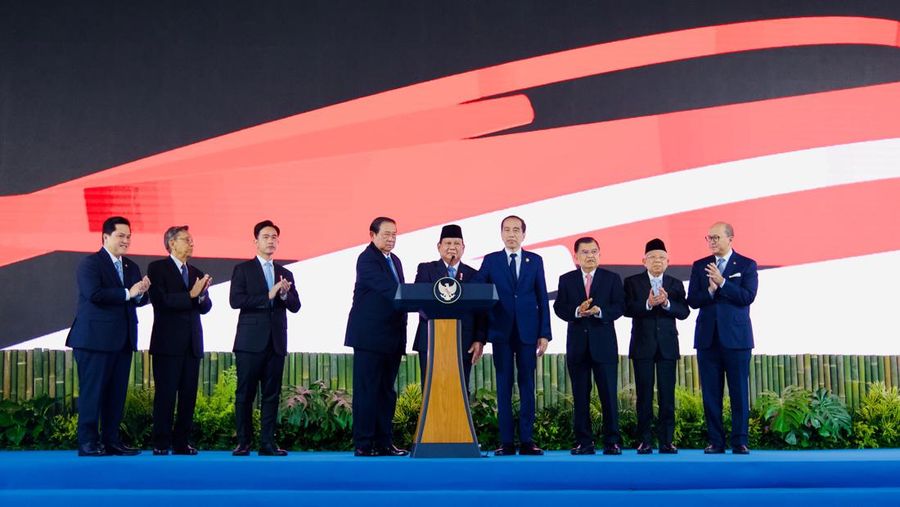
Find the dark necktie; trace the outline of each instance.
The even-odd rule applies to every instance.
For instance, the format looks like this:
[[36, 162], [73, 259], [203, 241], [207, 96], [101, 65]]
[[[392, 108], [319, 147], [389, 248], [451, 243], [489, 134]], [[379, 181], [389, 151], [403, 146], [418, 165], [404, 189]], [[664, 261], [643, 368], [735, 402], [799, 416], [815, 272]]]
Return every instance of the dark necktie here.
[[399, 285], [400, 281], [400, 280], [395, 266], [390, 256], [386, 256], [388, 257], [385, 257], [393, 276], [395, 280]]
[[186, 288], [187, 287], [189, 286], [188, 270], [186, 264], [182, 264], [181, 269], [181, 275]]
[[509, 268], [512, 278], [514, 286], [517, 284], [517, 277], [516, 260], [517, 254], [513, 252], [510, 256]]

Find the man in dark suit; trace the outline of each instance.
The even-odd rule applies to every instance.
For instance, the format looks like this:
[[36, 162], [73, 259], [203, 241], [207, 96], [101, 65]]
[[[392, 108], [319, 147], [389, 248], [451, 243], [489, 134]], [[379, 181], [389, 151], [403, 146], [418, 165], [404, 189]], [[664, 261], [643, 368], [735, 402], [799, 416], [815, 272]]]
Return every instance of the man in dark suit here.
[[[192, 255], [194, 242], [187, 225], [170, 227], [164, 234], [164, 245], [170, 257], [152, 262], [148, 267], [148, 276], [152, 283], [149, 293], [154, 312], [154, 318], [150, 343], [150, 352], [153, 358], [153, 372], [155, 387], [153, 414], [153, 455], [167, 455], [171, 446], [175, 455], [196, 455], [197, 451], [189, 442], [198, 387], [200, 365], [203, 354], [203, 333], [200, 315], [209, 312], [212, 304], [207, 292], [212, 278], [187, 262]], [[176, 398], [178, 409], [173, 432], [173, 420], [175, 416]]]
[[617, 402], [617, 382], [618, 348], [614, 321], [623, 315], [624, 308], [624, 296], [621, 278], [615, 273], [598, 267], [600, 253], [597, 241], [591, 237], [582, 237], [575, 241], [574, 250], [578, 268], [562, 275], [559, 280], [558, 294], [554, 304], [555, 314], [568, 323], [567, 336], [567, 365], [572, 383], [574, 409], [573, 422], [577, 445], [570, 451], [574, 455], [595, 454], [595, 449], [590, 415], [591, 379], [592, 373], [597, 386], [601, 404], [602, 422], [603, 453], [607, 455], [621, 455]]
[[646, 243], [644, 262], [647, 271], [625, 278], [625, 316], [632, 318], [632, 327], [629, 354], [634, 367], [639, 442], [637, 454], [652, 454], [651, 429], [653, 414], [654, 368], [656, 377], [659, 410], [658, 427], [659, 453], [664, 454], [676, 454], [678, 449], [674, 446], [676, 362], [680, 356], [676, 319], [685, 320], [690, 312], [686, 300], [684, 285], [681, 281], [664, 273], [668, 265], [668, 256], [664, 242], [658, 238]]
[[392, 252], [396, 241], [397, 229], [395, 220], [387, 217], [378, 217], [370, 224], [369, 233], [371, 242], [358, 257], [352, 305], [348, 319], [344, 345], [353, 348], [353, 437], [356, 456], [407, 456], [408, 452], [393, 445], [392, 424], [397, 398], [394, 385], [406, 346], [407, 314], [394, 308], [393, 301], [399, 285], [405, 282], [401, 261]]
[[275, 424], [280, 398], [284, 361], [287, 351], [287, 311], [298, 312], [301, 306], [292, 273], [284, 267], [273, 262], [273, 256], [278, 246], [280, 229], [268, 219], [255, 225], [254, 234], [257, 251], [256, 257], [235, 266], [231, 280], [230, 307], [240, 310], [234, 346], [238, 378], [236, 391], [235, 410], [238, 444], [232, 454], [236, 456], [249, 456], [252, 430], [252, 411], [257, 388], [261, 386], [261, 424], [258, 455], [263, 456], [286, 456], [287, 452], [276, 445], [274, 437]]
[[731, 443], [734, 454], [748, 454], [749, 394], [749, 369], [751, 354], [754, 343], [749, 309], [756, 296], [758, 285], [757, 265], [755, 261], [735, 252], [732, 247], [734, 232], [730, 224], [720, 222], [713, 225], [705, 238], [713, 255], [697, 260], [692, 267], [687, 301], [691, 307], [700, 310], [696, 321], [694, 345], [696, 349], [709, 443], [705, 450], [708, 455], [725, 453], [725, 436], [722, 417], [724, 385], [727, 378], [732, 414]]
[[[141, 276], [140, 267], [124, 256], [130, 245], [131, 235], [130, 222], [123, 217], [116, 216], [106, 219], [102, 226], [103, 249], [82, 259], [77, 269], [78, 298], [76, 315], [65, 344], [73, 349], [78, 371], [79, 388], [78, 407], [78, 439], [80, 456], [135, 455], [141, 451], [123, 445], [119, 437], [119, 426], [122, 419], [127, 390], [132, 357], [137, 345], [137, 320], [136, 307], [146, 304], [148, 299], [145, 295], [150, 286], [149, 278]], [[103, 429], [101, 437], [98, 425]]]
[[[460, 260], [465, 250], [461, 227], [454, 224], [443, 226], [437, 247], [441, 260], [422, 263], [418, 265], [415, 283], [433, 283], [444, 277], [452, 277], [463, 283], [472, 282], [476, 279], [477, 271]], [[486, 314], [469, 311], [461, 319], [461, 348], [466, 351], [463, 359], [465, 384], [468, 388], [471, 366], [478, 362], [483, 352], [483, 346], [486, 341]], [[427, 364], [428, 320], [421, 314], [413, 347], [419, 354], [421, 381], [424, 386]]]
[[494, 451], [496, 456], [516, 455], [514, 432], [515, 428], [512, 410], [512, 392], [514, 371], [518, 371], [517, 382], [520, 398], [519, 439], [519, 454], [540, 455], [544, 453], [533, 440], [533, 428], [535, 413], [535, 382], [536, 358], [543, 355], [551, 338], [549, 304], [542, 258], [537, 254], [523, 250], [521, 246], [526, 234], [526, 224], [519, 216], [507, 216], [501, 223], [501, 236], [506, 249], [486, 255], [479, 270], [478, 281], [495, 285], [500, 300], [489, 312], [488, 338], [493, 347], [493, 356], [497, 380], [498, 418], [501, 446]]

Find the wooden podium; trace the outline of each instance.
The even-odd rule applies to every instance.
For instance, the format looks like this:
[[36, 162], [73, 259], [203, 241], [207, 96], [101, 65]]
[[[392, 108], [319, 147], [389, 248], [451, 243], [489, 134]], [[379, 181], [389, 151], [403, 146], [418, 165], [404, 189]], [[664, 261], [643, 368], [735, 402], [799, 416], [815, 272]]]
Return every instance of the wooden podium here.
[[413, 458], [481, 457], [480, 450], [471, 416], [465, 384], [461, 340], [461, 323], [458, 317], [467, 312], [491, 307], [499, 299], [492, 284], [462, 284], [453, 278], [445, 277], [434, 283], [404, 284], [399, 287], [394, 303], [403, 310], [423, 312], [428, 317], [428, 360], [423, 392], [423, 401], [411, 454]]

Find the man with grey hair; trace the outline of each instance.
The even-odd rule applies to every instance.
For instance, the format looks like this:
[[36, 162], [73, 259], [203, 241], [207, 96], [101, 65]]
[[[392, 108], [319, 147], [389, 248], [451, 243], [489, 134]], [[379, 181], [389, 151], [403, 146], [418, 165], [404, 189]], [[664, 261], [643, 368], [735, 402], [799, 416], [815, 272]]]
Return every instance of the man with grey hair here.
[[[149, 349], [153, 359], [153, 374], [155, 385], [155, 394], [153, 410], [153, 455], [168, 455], [170, 447], [176, 455], [196, 455], [197, 451], [189, 442], [197, 393], [200, 363], [203, 355], [203, 334], [200, 316], [210, 311], [211, 303], [207, 290], [212, 280], [210, 276], [187, 262], [192, 255], [194, 243], [187, 225], [170, 227], [164, 234], [164, 245], [170, 256], [150, 263], [147, 276], [151, 279], [150, 299], [153, 306], [154, 318]], [[174, 422], [176, 411], [177, 399], [177, 418]]]

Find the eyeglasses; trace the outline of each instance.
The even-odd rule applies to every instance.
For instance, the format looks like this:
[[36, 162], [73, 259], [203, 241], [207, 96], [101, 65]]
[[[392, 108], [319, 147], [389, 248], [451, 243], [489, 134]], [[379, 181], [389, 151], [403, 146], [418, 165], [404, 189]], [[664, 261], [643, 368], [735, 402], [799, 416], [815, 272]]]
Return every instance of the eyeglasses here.
[[704, 240], [709, 243], [710, 242], [717, 242], [721, 239], [730, 238], [730, 237], [723, 237], [716, 235], [706, 235], [705, 237], [704, 235]]

